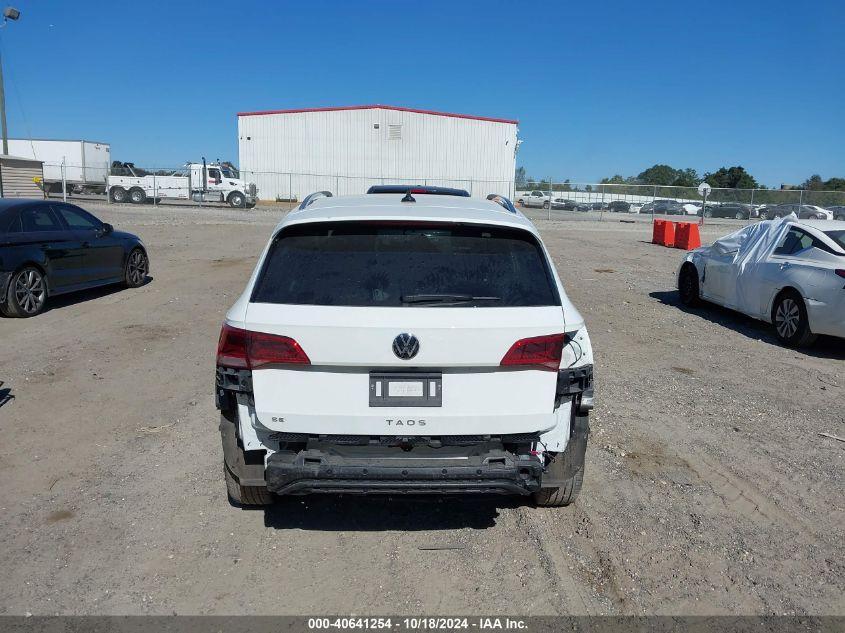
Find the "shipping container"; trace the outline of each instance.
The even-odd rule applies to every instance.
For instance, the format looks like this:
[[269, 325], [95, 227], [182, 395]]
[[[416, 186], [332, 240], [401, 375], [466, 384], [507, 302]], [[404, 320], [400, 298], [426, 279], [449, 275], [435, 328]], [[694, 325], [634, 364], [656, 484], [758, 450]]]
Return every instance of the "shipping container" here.
[[239, 161], [242, 176], [256, 183], [261, 199], [300, 200], [312, 191], [327, 190], [337, 195], [363, 193], [373, 184], [420, 184], [463, 188], [479, 198], [495, 192], [512, 198], [519, 122], [513, 120], [376, 105], [346, 107], [238, 113]]
[[43, 161], [44, 180], [46, 191], [61, 192], [62, 172], [64, 168], [64, 179], [70, 186], [92, 193], [105, 193], [106, 179], [108, 175], [111, 161], [109, 144], [82, 140], [12, 139], [8, 139], [9, 154]]

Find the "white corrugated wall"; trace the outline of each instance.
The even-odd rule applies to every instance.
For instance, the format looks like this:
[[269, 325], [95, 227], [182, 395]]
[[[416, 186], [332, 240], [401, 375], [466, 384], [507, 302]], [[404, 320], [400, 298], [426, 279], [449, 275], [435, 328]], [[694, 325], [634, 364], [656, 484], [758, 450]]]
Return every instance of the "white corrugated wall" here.
[[517, 124], [380, 108], [327, 111], [240, 115], [238, 121], [240, 170], [243, 178], [256, 182], [260, 199], [299, 199], [316, 190], [329, 190], [338, 195], [364, 193], [370, 185], [384, 183], [425, 184], [465, 188], [475, 196], [485, 196], [489, 193], [513, 194]]
[[43, 198], [43, 192], [35, 180], [43, 177], [43, 171], [41, 162], [3, 157], [5, 158], [0, 158], [0, 183], [2, 187], [2, 196], [6, 198]]

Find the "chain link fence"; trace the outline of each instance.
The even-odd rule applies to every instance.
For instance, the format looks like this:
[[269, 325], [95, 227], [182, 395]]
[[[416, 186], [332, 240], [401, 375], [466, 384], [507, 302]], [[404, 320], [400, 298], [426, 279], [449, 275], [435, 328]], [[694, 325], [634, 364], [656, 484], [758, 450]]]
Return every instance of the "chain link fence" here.
[[[363, 194], [373, 185], [394, 184], [449, 187], [467, 190], [471, 196], [483, 198], [492, 193], [508, 197], [535, 219], [579, 219], [600, 221], [625, 217], [633, 221], [650, 221], [656, 218], [695, 221], [723, 220], [746, 223], [795, 213], [802, 218], [845, 219], [845, 191], [712, 188], [705, 204], [696, 187], [686, 187], [600, 183], [581, 183], [552, 179], [520, 183], [505, 181], [469, 179], [423, 178], [412, 179], [262, 171], [240, 171], [228, 164], [207, 164], [204, 176], [198, 166], [140, 168], [130, 164], [112, 167], [50, 163], [44, 163], [42, 189], [46, 196], [154, 204], [173, 202], [184, 204], [228, 203], [235, 192], [264, 203], [296, 203], [314, 191], [329, 191], [335, 195]], [[252, 206], [247, 201], [231, 206]]]
[[[329, 191], [334, 195], [352, 195], [365, 193], [371, 186], [389, 184], [448, 187], [466, 190], [471, 196], [484, 198], [493, 192], [511, 198], [514, 194], [514, 182], [510, 181], [426, 177], [410, 179], [406, 178], [355, 176], [328, 174], [239, 170], [228, 164], [207, 164], [203, 173], [198, 164], [174, 167], [139, 167], [132, 164], [115, 165], [96, 174], [90, 167], [60, 163], [44, 163], [43, 191], [50, 197], [108, 197], [110, 202], [131, 202], [156, 204], [169, 201], [196, 202], [226, 202], [231, 194], [237, 191], [254, 196], [263, 203], [296, 203], [314, 191]], [[134, 194], [139, 190], [143, 190], [143, 196]], [[204, 193], [196, 201], [198, 191]], [[93, 174], [89, 179], [82, 174]]]
[[517, 183], [514, 201], [524, 208], [542, 210], [543, 213], [531, 213], [535, 217], [545, 215], [547, 219], [560, 219], [575, 218], [604, 220], [610, 214], [626, 214], [637, 220], [652, 220], [656, 217], [664, 219], [708, 221], [714, 219], [748, 222], [794, 214], [804, 219], [845, 219], [845, 191], [712, 188], [705, 203], [696, 187], [595, 183], [578, 183], [548, 180], [535, 182]]

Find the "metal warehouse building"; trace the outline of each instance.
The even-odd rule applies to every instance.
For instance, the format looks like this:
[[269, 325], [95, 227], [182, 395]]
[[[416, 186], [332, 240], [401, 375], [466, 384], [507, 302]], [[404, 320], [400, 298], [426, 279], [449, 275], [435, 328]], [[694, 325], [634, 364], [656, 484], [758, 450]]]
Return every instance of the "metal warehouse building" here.
[[485, 196], [490, 193], [513, 194], [518, 121], [380, 105], [238, 113], [239, 161], [242, 178], [256, 182], [260, 199], [299, 200], [312, 191], [327, 190], [337, 195], [364, 193], [373, 184], [422, 184], [465, 188], [474, 196]]

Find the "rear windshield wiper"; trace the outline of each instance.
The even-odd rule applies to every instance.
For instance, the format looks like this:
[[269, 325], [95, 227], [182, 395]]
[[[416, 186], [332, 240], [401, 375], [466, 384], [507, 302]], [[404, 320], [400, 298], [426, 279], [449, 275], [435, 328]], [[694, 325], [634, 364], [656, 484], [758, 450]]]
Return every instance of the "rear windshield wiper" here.
[[489, 296], [476, 296], [468, 294], [411, 294], [409, 295], [403, 295], [400, 300], [404, 303], [451, 303], [481, 301], [500, 301], [501, 297]]

